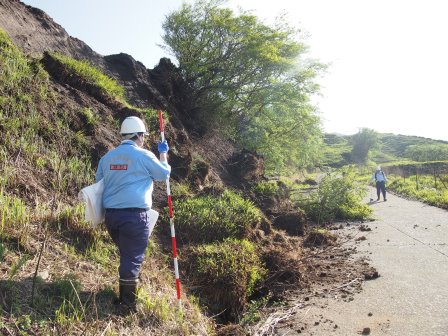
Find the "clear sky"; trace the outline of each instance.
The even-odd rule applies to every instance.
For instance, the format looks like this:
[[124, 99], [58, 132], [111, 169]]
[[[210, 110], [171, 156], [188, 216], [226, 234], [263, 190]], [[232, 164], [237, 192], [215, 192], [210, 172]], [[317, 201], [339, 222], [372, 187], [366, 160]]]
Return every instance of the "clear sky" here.
[[[324, 131], [346, 134], [354, 134], [363, 126], [380, 132], [420, 136], [448, 141], [448, 45], [447, 41], [448, 29], [448, 3], [444, 0], [279, 0], [272, 1], [253, 0], [230, 0], [227, 5], [235, 9], [238, 5], [247, 10], [253, 10], [255, 15], [267, 22], [284, 11], [292, 24], [310, 35], [305, 42], [310, 46], [309, 56], [330, 64], [327, 74], [318, 80], [322, 87], [322, 96], [316, 98], [316, 104], [320, 111]], [[81, 0], [72, 1], [50, 0], [21, 0], [25, 3], [44, 10], [72, 36], [78, 38], [102, 55], [116, 54], [122, 52], [129, 54], [149, 68], [153, 68], [161, 57], [170, 57], [156, 44], [161, 44], [162, 23], [166, 15], [179, 8], [183, 2], [193, 3], [193, 0]]]

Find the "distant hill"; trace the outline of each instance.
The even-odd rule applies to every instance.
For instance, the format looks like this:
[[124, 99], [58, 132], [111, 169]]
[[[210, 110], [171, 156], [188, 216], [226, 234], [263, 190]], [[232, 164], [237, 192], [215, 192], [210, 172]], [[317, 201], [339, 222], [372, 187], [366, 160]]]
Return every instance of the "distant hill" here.
[[[372, 160], [378, 163], [382, 163], [407, 159], [405, 156], [405, 152], [408, 147], [414, 145], [421, 145], [444, 144], [448, 145], [448, 141], [438, 140], [422, 137], [388, 133], [378, 133], [378, 140], [379, 144], [378, 148], [372, 151], [371, 156]], [[335, 167], [340, 167], [350, 163], [350, 158], [351, 146], [350, 141], [353, 135], [345, 135], [333, 133], [326, 133], [324, 136], [324, 142], [325, 146], [324, 151], [323, 165]]]
[[448, 141], [438, 140], [422, 137], [415, 136], [397, 135], [389, 133], [379, 133], [379, 140], [382, 146], [383, 151], [394, 155], [400, 157], [402, 157], [405, 151], [409, 146], [414, 145], [418, 145], [441, 144], [448, 144]]

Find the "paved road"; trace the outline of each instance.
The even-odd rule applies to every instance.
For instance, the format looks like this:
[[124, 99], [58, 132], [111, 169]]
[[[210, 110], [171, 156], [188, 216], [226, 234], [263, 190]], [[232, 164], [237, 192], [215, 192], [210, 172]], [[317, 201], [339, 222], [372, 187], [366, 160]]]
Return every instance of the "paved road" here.
[[[400, 335], [437, 336], [448, 335], [448, 211], [429, 206], [419, 202], [406, 200], [393, 195], [388, 195], [388, 202], [379, 201], [371, 204], [376, 220], [367, 224], [373, 231], [361, 233], [368, 238], [358, 244], [358, 254], [368, 256], [372, 264], [378, 271], [381, 277], [364, 283], [362, 292], [355, 294], [352, 301], [346, 302], [332, 298], [315, 298], [315, 305], [305, 307], [299, 310], [289, 325], [276, 329], [276, 335], [358, 335], [362, 334], [377, 335]], [[306, 328], [302, 331], [298, 326], [306, 324]]]

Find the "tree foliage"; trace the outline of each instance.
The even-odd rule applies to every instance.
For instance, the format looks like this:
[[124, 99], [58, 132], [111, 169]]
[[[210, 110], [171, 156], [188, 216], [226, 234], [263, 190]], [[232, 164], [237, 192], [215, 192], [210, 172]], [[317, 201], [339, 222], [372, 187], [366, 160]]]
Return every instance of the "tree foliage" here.
[[237, 15], [230, 9], [222, 7], [225, 1], [219, 0], [199, 0], [194, 5], [184, 4], [181, 9], [170, 14], [163, 23], [165, 48], [177, 59], [181, 72], [195, 93], [192, 99], [198, 108], [196, 117], [209, 125], [218, 125], [245, 147], [255, 150], [267, 157], [267, 168], [278, 169], [287, 165], [304, 166], [316, 159], [317, 147], [321, 140], [320, 120], [315, 109], [310, 102], [310, 97], [320, 89], [315, 82], [316, 77], [324, 68], [323, 64], [303, 58], [307, 51], [305, 44], [297, 41], [299, 32], [287, 24], [285, 17], [280, 17], [274, 25], [270, 26], [262, 22], [248, 12], [242, 11]]
[[423, 145], [412, 145], [407, 148], [405, 152], [405, 156], [413, 160], [421, 162], [432, 161], [441, 161], [448, 160], [448, 145], [442, 144], [427, 144]]
[[357, 134], [353, 135], [352, 140], [351, 138], [352, 144], [352, 153], [351, 151], [353, 161], [359, 163], [364, 163], [368, 160], [369, 151], [373, 148], [378, 145], [378, 134], [374, 130], [366, 128], [361, 128]]

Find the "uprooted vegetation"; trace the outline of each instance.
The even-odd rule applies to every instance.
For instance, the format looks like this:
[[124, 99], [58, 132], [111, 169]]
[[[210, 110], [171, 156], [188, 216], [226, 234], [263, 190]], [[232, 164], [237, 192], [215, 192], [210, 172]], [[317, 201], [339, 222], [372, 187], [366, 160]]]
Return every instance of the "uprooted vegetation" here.
[[[26, 56], [11, 41], [5, 32], [0, 31], [0, 129], [4, 135], [0, 140], [0, 206], [0, 306], [0, 331], [7, 334], [130, 334], [135, 335], [164, 334], [203, 335], [215, 333], [217, 322], [247, 325], [257, 321], [251, 315], [255, 307], [281, 302], [287, 290], [307, 288], [321, 274], [306, 253], [334, 243], [333, 238], [302, 247], [316, 231], [308, 228], [307, 213], [296, 206], [284, 182], [266, 180], [262, 158], [251, 152], [239, 151], [228, 142], [223, 150], [209, 137], [210, 147], [204, 152], [204, 141], [188, 135], [176, 113], [166, 113], [166, 135], [170, 141], [175, 217], [179, 248], [183, 294], [181, 309], [176, 302], [166, 219], [160, 222], [151, 239], [141, 277], [137, 312], [122, 316], [111, 303], [117, 289], [116, 269], [119, 256], [104, 228], [95, 230], [83, 220], [84, 207], [75, 199], [79, 190], [92, 182], [99, 157], [120, 141], [116, 131], [124, 117], [136, 115], [146, 120], [151, 132], [148, 143], [153, 150], [157, 135], [156, 105], [146, 108], [134, 106], [126, 100], [126, 91], [112, 78], [90, 63], [50, 51], [37, 58]], [[155, 192], [155, 206], [163, 214], [165, 203], [162, 186], [158, 185]], [[322, 202], [309, 213], [318, 214], [324, 208], [326, 216], [331, 210]], [[324, 190], [319, 193], [319, 200], [329, 192]]]
[[311, 193], [309, 197], [297, 200], [301, 207], [305, 210], [312, 220], [318, 223], [328, 223], [337, 220], [362, 220], [371, 216], [372, 211], [367, 204], [361, 203], [366, 193], [366, 189], [365, 185], [360, 184], [357, 180], [355, 171], [346, 168], [340, 171], [328, 173], [322, 178], [316, 191]]

